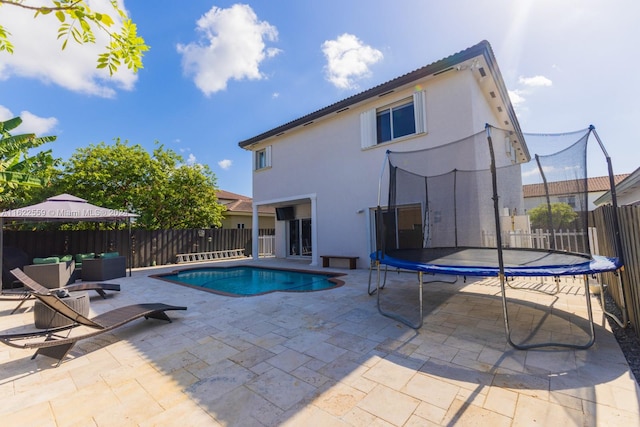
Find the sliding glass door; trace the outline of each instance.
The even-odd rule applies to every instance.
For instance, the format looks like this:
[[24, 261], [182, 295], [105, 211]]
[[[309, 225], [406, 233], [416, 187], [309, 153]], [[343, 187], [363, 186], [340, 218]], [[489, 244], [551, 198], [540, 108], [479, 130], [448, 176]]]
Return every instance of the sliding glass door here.
[[296, 219], [288, 221], [288, 256], [299, 256], [310, 257], [312, 254], [311, 227], [311, 219]]

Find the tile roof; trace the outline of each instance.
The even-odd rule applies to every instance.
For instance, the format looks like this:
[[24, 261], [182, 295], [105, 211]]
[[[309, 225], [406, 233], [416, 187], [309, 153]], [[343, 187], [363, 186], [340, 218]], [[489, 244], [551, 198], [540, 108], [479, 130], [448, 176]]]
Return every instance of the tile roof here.
[[[251, 214], [253, 211], [252, 202], [252, 198], [234, 193], [223, 190], [217, 190], [218, 202], [226, 206], [229, 213], [247, 213]], [[275, 210], [273, 207], [263, 206], [258, 206], [258, 213], [263, 214], [275, 214]]]
[[[579, 183], [573, 180], [571, 181], [560, 181], [548, 183], [549, 195], [556, 195], [571, 194], [580, 192]], [[587, 192], [602, 192], [610, 190], [609, 179], [608, 175], [597, 177], [587, 178]], [[530, 197], [540, 197], [545, 195], [545, 191], [544, 184], [539, 183], [537, 184], [531, 184], [523, 185], [523, 194], [525, 198]], [[614, 181], [616, 185], [630, 174], [620, 174], [618, 175], [614, 175]]]
[[218, 199], [221, 200], [251, 200], [251, 198], [250, 197], [238, 194], [223, 190], [217, 190], [216, 193]]
[[[524, 139], [514, 110], [492, 49], [489, 41], [483, 40], [477, 44], [459, 52], [403, 75], [335, 103], [248, 139], [239, 142], [238, 145], [242, 148], [248, 149], [250, 146], [270, 137], [278, 135], [296, 127], [308, 124], [320, 118], [346, 110], [357, 104], [368, 100], [377, 96], [381, 96], [422, 78], [445, 72], [470, 59], [481, 56], [485, 59], [488, 69], [494, 80], [500, 97], [504, 100], [510, 123], [514, 128], [520, 140]], [[529, 154], [525, 145], [523, 145], [527, 158]]]

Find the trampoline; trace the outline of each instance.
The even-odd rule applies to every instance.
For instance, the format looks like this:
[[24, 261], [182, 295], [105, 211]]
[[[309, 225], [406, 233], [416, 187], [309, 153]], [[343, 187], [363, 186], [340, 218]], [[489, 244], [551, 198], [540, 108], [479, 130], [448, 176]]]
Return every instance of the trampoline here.
[[[404, 249], [388, 251], [383, 260], [383, 264], [392, 267], [407, 270], [432, 274], [441, 274], [465, 276], [497, 277], [500, 273], [500, 268], [497, 251], [491, 248], [427, 248], [425, 249]], [[508, 277], [582, 275], [591, 275], [618, 270], [621, 266], [619, 259], [595, 255], [590, 258], [582, 254], [531, 249], [503, 249], [504, 276]], [[370, 255], [374, 261], [379, 254], [374, 253]]]
[[[379, 313], [417, 329], [423, 325], [423, 294], [424, 274], [439, 274], [461, 276], [498, 277], [500, 281], [504, 323], [508, 343], [518, 349], [549, 347], [588, 348], [595, 342], [595, 334], [588, 280], [590, 276], [613, 271], [618, 277], [618, 286], [622, 288], [620, 270], [623, 266], [622, 256], [608, 257], [592, 253], [589, 235], [586, 161], [589, 136], [594, 135], [608, 162], [612, 200], [615, 208], [616, 200], [611, 161], [592, 125], [586, 130], [566, 134], [544, 135], [544, 144], [536, 146], [533, 136], [525, 138], [512, 132], [487, 126], [484, 131], [461, 140], [418, 151], [404, 152], [388, 151], [380, 178], [378, 207], [375, 217], [376, 250], [371, 254], [372, 266], [378, 271], [376, 287], [372, 292], [370, 276], [369, 294], [377, 293]], [[506, 292], [507, 277], [534, 277], [551, 276], [557, 279], [562, 276], [578, 276], [583, 278], [589, 325], [587, 342], [577, 344], [564, 342], [518, 343], [512, 341]], [[419, 318], [417, 323], [381, 307], [381, 298], [386, 282], [386, 271], [389, 267], [418, 273], [418, 298]], [[536, 181], [542, 191], [538, 207], [527, 210], [524, 205], [523, 184]], [[388, 166], [388, 206], [380, 207], [383, 177]], [[622, 254], [617, 218], [613, 218], [616, 231], [611, 237], [618, 254]], [[557, 150], [550, 153], [529, 155], [529, 140], [536, 149]], [[494, 148], [496, 140], [505, 142], [506, 156]], [[562, 239], [567, 235], [572, 235], [571, 251]], [[568, 146], [558, 148], [558, 140], [570, 141]], [[572, 210], [567, 210], [562, 200], [573, 202]], [[571, 231], [561, 231], [562, 226], [571, 227]], [[381, 281], [381, 267], [385, 272], [385, 279]], [[562, 188], [562, 198], [558, 197], [558, 188]]]

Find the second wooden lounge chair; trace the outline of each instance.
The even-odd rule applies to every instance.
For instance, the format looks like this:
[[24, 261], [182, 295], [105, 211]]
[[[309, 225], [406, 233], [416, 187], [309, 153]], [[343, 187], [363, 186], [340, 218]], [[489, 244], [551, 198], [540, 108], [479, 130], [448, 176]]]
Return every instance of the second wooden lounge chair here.
[[[60, 288], [51, 289], [43, 286], [34, 280], [20, 269], [15, 269], [11, 271], [14, 275], [27, 289], [19, 291], [13, 289], [11, 293], [11, 298], [5, 298], [10, 294], [3, 294], [3, 300], [14, 299], [19, 302], [17, 307], [11, 312], [11, 314], [15, 313], [26, 301], [32, 297], [30, 290], [38, 286], [43, 289], [47, 289], [52, 292], [62, 290], [71, 292], [95, 290], [102, 298], [106, 298], [106, 294], [105, 291], [120, 291], [121, 289], [120, 284], [102, 283], [72, 283]], [[19, 274], [18, 276], [13, 272], [17, 270]]]
[[[187, 307], [169, 305], [161, 303], [154, 303], [136, 304], [117, 308], [91, 318], [86, 317], [69, 306], [53, 292], [31, 280], [19, 268], [10, 271], [28, 287], [32, 289], [32, 295], [52, 310], [72, 320], [74, 325], [45, 331], [16, 334], [0, 335], [0, 339], [3, 343], [16, 348], [37, 349], [32, 359], [41, 354], [58, 360], [58, 366], [77, 341], [95, 336], [110, 331], [141, 317], [172, 321], [165, 312], [171, 310], [186, 310]], [[89, 328], [88, 332], [75, 335], [71, 334], [78, 326], [84, 326]], [[59, 334], [64, 331], [68, 332], [66, 336]]]

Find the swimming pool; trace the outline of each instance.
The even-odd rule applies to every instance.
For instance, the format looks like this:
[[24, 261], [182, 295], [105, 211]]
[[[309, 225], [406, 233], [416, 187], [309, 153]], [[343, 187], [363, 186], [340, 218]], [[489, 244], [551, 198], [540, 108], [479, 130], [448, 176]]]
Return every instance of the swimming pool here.
[[152, 277], [171, 282], [229, 296], [254, 296], [278, 291], [291, 292], [304, 292], [324, 290], [341, 286], [344, 282], [335, 278], [343, 274], [335, 273], [326, 273], [295, 270], [277, 269], [248, 266], [236, 266], [232, 267], [210, 267], [179, 270], [167, 274], [153, 275]]

